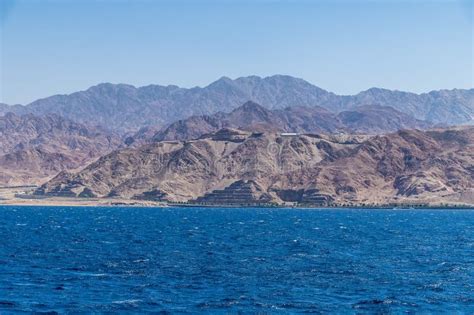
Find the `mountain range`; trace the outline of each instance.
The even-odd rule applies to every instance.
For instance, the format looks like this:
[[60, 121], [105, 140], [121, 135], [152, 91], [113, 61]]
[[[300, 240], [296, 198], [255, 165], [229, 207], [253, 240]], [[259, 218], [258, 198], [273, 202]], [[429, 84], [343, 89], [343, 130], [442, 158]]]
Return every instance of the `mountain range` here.
[[432, 126], [428, 123], [417, 120], [390, 107], [374, 106], [364, 106], [336, 114], [320, 107], [291, 107], [284, 109], [270, 110], [252, 102], [248, 102], [229, 113], [220, 112], [209, 116], [195, 116], [173, 123], [166, 127], [160, 128], [153, 126], [143, 128], [133, 136], [125, 138], [104, 128], [74, 122], [55, 114], [39, 115], [28, 114], [20, 115], [9, 113], [0, 118], [0, 185], [38, 184], [64, 170], [71, 170], [83, 167], [95, 159], [118, 148], [128, 146], [137, 147], [146, 143], [168, 140], [191, 140], [223, 128], [237, 128], [249, 131], [263, 132], [334, 133], [385, 133], [405, 128], [425, 129]]
[[211, 133], [223, 128], [235, 128], [248, 131], [269, 132], [320, 133], [344, 133], [375, 134], [392, 132], [404, 129], [425, 129], [434, 126], [426, 121], [418, 120], [407, 114], [398, 111], [389, 106], [362, 106], [336, 114], [321, 107], [290, 107], [283, 109], [270, 110], [256, 103], [250, 101], [228, 113], [219, 112], [213, 115], [195, 116], [175, 122], [161, 129], [150, 127], [146, 127], [138, 131], [128, 142], [142, 143], [152, 141], [195, 139], [207, 133]]
[[8, 113], [0, 119], [0, 185], [40, 184], [61, 171], [73, 170], [85, 166], [99, 157], [121, 147], [130, 146], [137, 147], [146, 143], [168, 140], [188, 140], [195, 139], [223, 128], [234, 128], [254, 132], [277, 132], [322, 133], [328, 134], [335, 133], [385, 133], [402, 129], [425, 129], [433, 126], [426, 122], [415, 119], [390, 107], [374, 106], [364, 106], [336, 114], [321, 107], [293, 107], [271, 110], [252, 102], [248, 102], [228, 113], [221, 112], [208, 116], [194, 116], [171, 124], [161, 129], [155, 126], [145, 127], [131, 137], [124, 138], [103, 128], [77, 123], [55, 114], [40, 116], [29, 114], [19, 115]]
[[122, 142], [119, 136], [104, 130], [83, 125], [53, 114], [39, 117], [29, 114], [19, 116], [12, 113], [8, 113], [0, 118], [0, 185], [18, 185], [42, 183], [49, 178], [56, 175], [63, 170], [72, 170], [85, 166], [99, 157], [110, 152], [115, 149], [119, 148]]
[[362, 203], [367, 204], [401, 202], [427, 203], [458, 202], [474, 203], [474, 127], [465, 127], [427, 131], [407, 130], [385, 135], [365, 136], [307, 134], [303, 135], [290, 135], [268, 132], [249, 132], [232, 129], [223, 129], [190, 141], [161, 141], [134, 148], [120, 149], [102, 157], [79, 172], [63, 172], [37, 190], [37, 195], [81, 197], [116, 197], [136, 199], [209, 203], [237, 204], [297, 202], [304, 204], [319, 204]]
[[198, 115], [211, 115], [220, 111], [228, 113], [248, 101], [253, 101], [269, 109], [283, 109], [289, 107], [321, 107], [333, 113], [337, 113], [368, 105], [389, 106], [414, 118], [430, 122], [450, 125], [463, 124], [472, 124], [474, 115], [474, 89], [464, 90], [460, 89], [435, 91], [419, 94], [375, 88], [350, 96], [337, 95], [315, 86], [304, 80], [284, 75], [276, 75], [263, 78], [256, 76], [242, 77], [234, 80], [223, 77], [205, 87], [183, 88], [172, 85], [165, 86], [151, 85], [137, 88], [131, 85], [103, 83], [82, 91], [66, 95], [57, 95], [37, 100], [27, 105], [0, 105], [0, 113], [13, 112], [19, 114], [31, 113], [37, 115], [57, 114], [83, 124], [99, 125], [121, 133], [134, 132], [143, 127], [150, 126], [158, 126], [163, 127], [175, 121]]
[[138, 88], [123, 84], [100, 84], [85, 91], [45, 98], [24, 106], [0, 104], [0, 186], [41, 184], [35, 193], [39, 196], [100, 197], [176, 202], [224, 204], [296, 202], [300, 204], [325, 205], [343, 203], [389, 203], [401, 201], [429, 203], [458, 202], [474, 204], [474, 126], [474, 90], [443, 90], [420, 94], [373, 88], [352, 96], [340, 96], [317, 87], [303, 80], [287, 76], [277, 75], [264, 78], [253, 76], [232, 80], [224, 77], [205, 87], [186, 89], [175, 86], [152, 85]]

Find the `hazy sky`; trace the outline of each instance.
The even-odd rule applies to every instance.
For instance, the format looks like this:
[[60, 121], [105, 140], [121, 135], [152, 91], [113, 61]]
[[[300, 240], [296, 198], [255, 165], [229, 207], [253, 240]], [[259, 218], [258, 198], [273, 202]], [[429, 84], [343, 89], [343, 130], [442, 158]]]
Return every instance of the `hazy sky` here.
[[325, 89], [342, 94], [353, 94], [373, 86], [418, 92], [444, 88], [473, 88], [473, 30], [472, 1], [350, 1], [258, 0], [250, 1], [214, 0], [165, 1], [85, 0], [0, 0], [1, 56], [0, 102], [25, 104], [38, 98], [81, 90], [101, 82], [126, 83], [140, 86], [151, 84], [174, 84], [185, 87], [204, 86], [224, 75], [233, 78], [250, 75], [287, 74], [302, 78]]

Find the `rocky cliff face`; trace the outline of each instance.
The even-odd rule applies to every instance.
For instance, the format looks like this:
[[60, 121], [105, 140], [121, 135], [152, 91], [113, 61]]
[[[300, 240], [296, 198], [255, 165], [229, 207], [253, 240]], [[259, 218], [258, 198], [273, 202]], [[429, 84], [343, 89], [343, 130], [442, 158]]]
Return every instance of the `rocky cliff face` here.
[[0, 112], [12, 111], [20, 114], [29, 113], [42, 115], [54, 113], [79, 122], [100, 125], [121, 132], [136, 131], [140, 128], [152, 125], [164, 126], [175, 121], [198, 115], [210, 115], [220, 111], [229, 112], [248, 101], [254, 101], [269, 109], [281, 109], [294, 106], [311, 107], [319, 106], [335, 113], [367, 105], [390, 106], [415, 118], [432, 122], [449, 124], [472, 123], [474, 115], [474, 90], [445, 90], [419, 94], [373, 88], [352, 96], [340, 96], [317, 87], [301, 79], [280, 75], [262, 78], [256, 76], [244, 77], [234, 80], [224, 77], [203, 88], [198, 87], [187, 89], [174, 86], [165, 86], [153, 85], [137, 88], [131, 85], [106, 83], [91, 87], [87, 90], [67, 95], [58, 95], [38, 100], [26, 106], [5, 107], [0, 105]]
[[290, 183], [296, 184], [301, 176], [310, 176], [313, 184], [320, 192], [332, 196], [341, 202], [362, 202], [366, 203], [395, 202], [400, 200], [423, 201], [456, 200], [459, 196], [473, 191], [474, 166], [474, 128], [467, 129], [420, 132], [422, 131], [401, 131], [397, 133], [385, 136], [376, 136], [371, 138], [355, 148], [350, 154], [334, 161], [324, 161], [314, 168], [306, 169], [304, 173], [300, 171], [285, 173], [283, 178], [279, 176], [280, 186], [285, 187], [294, 187]]
[[106, 154], [119, 147], [121, 143], [120, 137], [96, 128], [87, 127], [55, 115], [40, 117], [29, 114], [20, 116], [8, 112], [5, 116], [0, 117], [0, 185], [34, 184], [39, 183], [63, 170], [70, 170], [84, 166], [102, 155]]
[[393, 132], [402, 129], [425, 129], [433, 125], [427, 122], [418, 120], [387, 106], [361, 106], [349, 111], [344, 111], [338, 114], [333, 113], [321, 107], [293, 107], [277, 110], [269, 110], [260, 105], [253, 102], [248, 102], [227, 114], [222, 112], [209, 116], [194, 116], [171, 124], [152, 135], [149, 130], [141, 130], [132, 138], [139, 143], [154, 141], [195, 139], [206, 133], [214, 132], [222, 128], [237, 128], [242, 130], [267, 132], [333, 133], [342, 132], [349, 133], [364, 133], [373, 134]]
[[472, 195], [474, 188], [474, 127], [427, 131], [401, 131], [393, 134], [380, 136], [318, 135], [307, 134], [289, 136], [276, 133], [254, 133], [231, 129], [224, 129], [190, 141], [163, 141], [138, 147], [119, 150], [103, 157], [77, 173], [63, 172], [40, 188], [36, 193], [57, 196], [87, 196], [136, 198], [175, 201], [194, 201], [215, 203], [221, 200], [232, 200], [238, 203], [295, 202], [311, 204], [356, 203], [382, 203], [402, 201], [425, 202], [462, 201], [465, 196]]

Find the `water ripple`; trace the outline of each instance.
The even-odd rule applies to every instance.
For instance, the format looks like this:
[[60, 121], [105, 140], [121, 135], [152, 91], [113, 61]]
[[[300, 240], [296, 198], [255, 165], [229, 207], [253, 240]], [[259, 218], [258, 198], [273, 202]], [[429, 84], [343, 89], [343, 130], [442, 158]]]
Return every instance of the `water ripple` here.
[[241, 312], [382, 313], [423, 312], [428, 313], [474, 313], [474, 211], [305, 210], [291, 209], [189, 209], [113, 208], [0, 207], [0, 313], [17, 311], [42, 313], [139, 312]]

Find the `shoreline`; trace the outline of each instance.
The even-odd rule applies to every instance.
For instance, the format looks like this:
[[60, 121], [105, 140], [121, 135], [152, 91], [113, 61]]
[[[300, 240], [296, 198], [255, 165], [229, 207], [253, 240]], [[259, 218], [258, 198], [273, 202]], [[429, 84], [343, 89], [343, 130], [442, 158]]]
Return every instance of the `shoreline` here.
[[141, 200], [119, 199], [83, 198], [51, 197], [49, 198], [30, 199], [24, 198], [17, 198], [0, 200], [0, 207], [14, 206], [37, 207], [43, 206], [54, 207], [135, 207], [158, 208], [216, 208], [220, 209], [229, 208], [249, 208], [282, 209], [343, 209], [386, 210], [425, 210], [429, 209], [452, 210], [474, 210], [474, 204], [425, 204], [421, 205], [399, 204], [360, 205], [334, 206], [320, 206], [304, 204], [300, 205], [244, 204], [208, 204], [174, 203], [151, 201]]

